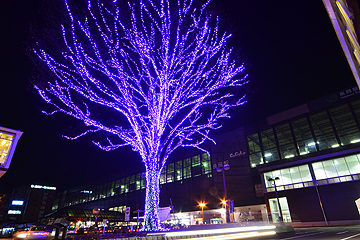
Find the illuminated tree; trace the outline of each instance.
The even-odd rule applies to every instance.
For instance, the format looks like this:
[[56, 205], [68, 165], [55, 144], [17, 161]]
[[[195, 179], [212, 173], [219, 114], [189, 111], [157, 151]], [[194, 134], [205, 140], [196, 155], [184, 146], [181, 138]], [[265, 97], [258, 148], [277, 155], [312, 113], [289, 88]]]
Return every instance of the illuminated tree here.
[[[231, 93], [231, 89], [242, 86], [246, 81], [243, 66], [232, 59], [232, 49], [225, 47], [230, 34], [218, 32], [219, 20], [207, 11], [210, 0], [197, 6], [192, 0], [137, 0], [132, 3], [108, 2], [104, 0], [88, 0], [87, 10], [75, 12], [67, 0], [63, 0], [67, 11], [68, 22], [61, 25], [63, 48], [59, 53], [38, 44], [34, 51], [51, 71], [54, 77], [45, 84], [35, 86], [42, 98], [56, 109], [48, 114], [63, 112], [83, 122], [87, 129], [75, 136], [65, 136], [70, 139], [76, 139], [85, 135], [100, 132], [107, 136], [107, 141], [92, 141], [100, 148], [107, 151], [128, 145], [141, 156], [146, 170], [146, 191], [144, 225], [143, 230], [160, 230], [160, 224], [158, 216], [160, 174], [170, 154], [179, 147], [194, 147], [208, 152], [200, 146], [206, 140], [212, 140], [208, 131], [220, 128], [219, 119], [229, 117], [228, 110], [232, 107], [243, 104], [245, 96]], [[101, 114], [105, 108], [114, 114], [110, 118]]]

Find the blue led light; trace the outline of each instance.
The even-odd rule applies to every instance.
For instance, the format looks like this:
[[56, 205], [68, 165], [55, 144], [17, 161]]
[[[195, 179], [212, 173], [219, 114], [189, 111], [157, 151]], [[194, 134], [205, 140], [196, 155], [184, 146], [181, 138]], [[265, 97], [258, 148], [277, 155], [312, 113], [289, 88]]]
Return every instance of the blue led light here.
[[[219, 119], [229, 118], [228, 109], [245, 103], [244, 96], [236, 96], [221, 89], [231, 87], [240, 87], [247, 82], [244, 67], [231, 58], [232, 49], [225, 46], [231, 34], [218, 32], [219, 20], [204, 10], [210, 4], [209, 0], [196, 9], [194, 1], [146, 0], [128, 4], [128, 10], [120, 9], [116, 0], [88, 0], [86, 18], [75, 15], [68, 0], [64, 0], [70, 24], [61, 25], [59, 34], [63, 37], [64, 47], [58, 56], [50, 55], [47, 50], [39, 47], [33, 51], [48, 67], [54, 73], [54, 79], [49, 81], [45, 87], [35, 86], [41, 97], [56, 110], [44, 113], [49, 115], [59, 112], [67, 114], [83, 122], [87, 129], [75, 136], [63, 136], [71, 140], [97, 132], [106, 132], [108, 136], [107, 141], [93, 141], [99, 148], [108, 151], [127, 145], [140, 154], [146, 169], [146, 198], [143, 230], [152, 231], [161, 229], [158, 214], [160, 188], [159, 184], [160, 174], [170, 154], [180, 147], [194, 147], [206, 152], [200, 145], [207, 140], [214, 141], [209, 135], [209, 131], [220, 128]], [[128, 123], [119, 122], [112, 125], [104, 122], [93, 107], [94, 103], [124, 116]], [[124, 16], [129, 11], [130, 16]]]

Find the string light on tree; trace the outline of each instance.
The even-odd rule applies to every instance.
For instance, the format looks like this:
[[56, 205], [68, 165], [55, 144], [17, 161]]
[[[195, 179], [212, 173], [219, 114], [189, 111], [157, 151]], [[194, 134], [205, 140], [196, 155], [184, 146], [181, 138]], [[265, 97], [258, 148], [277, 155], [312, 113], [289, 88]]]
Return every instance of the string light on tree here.
[[[64, 113], [84, 122], [84, 130], [66, 138], [73, 140], [86, 135], [94, 136], [93, 144], [106, 151], [114, 150], [123, 146], [131, 146], [133, 150], [139, 153], [146, 168], [146, 198], [143, 230], [154, 231], [161, 229], [158, 214], [160, 186], [159, 186], [160, 174], [170, 155], [179, 147], [194, 147], [206, 152], [200, 145], [208, 140], [215, 142], [209, 135], [210, 131], [220, 128], [219, 119], [229, 118], [228, 110], [245, 102], [245, 95], [231, 94], [231, 89], [243, 86], [247, 82], [243, 64], [239, 64], [232, 56], [232, 49], [227, 47], [227, 41], [232, 34], [219, 32], [219, 19], [208, 12], [209, 2], [181, 0], [176, 1], [164, 0], [129, 1], [125, 10], [120, 1], [100, 0], [88, 0], [86, 11], [74, 11], [70, 0], [63, 0], [67, 11], [67, 21], [60, 25], [59, 32], [63, 39], [63, 46], [52, 46], [52, 42], [38, 42], [34, 52], [52, 72], [53, 77], [44, 84], [34, 85], [41, 97], [54, 108], [45, 114]], [[104, 133], [105, 139], [98, 139], [96, 133]], [[113, 119], [101, 113], [105, 111], [114, 115]], [[54, 47], [59, 49], [58, 54], [54, 53]]]

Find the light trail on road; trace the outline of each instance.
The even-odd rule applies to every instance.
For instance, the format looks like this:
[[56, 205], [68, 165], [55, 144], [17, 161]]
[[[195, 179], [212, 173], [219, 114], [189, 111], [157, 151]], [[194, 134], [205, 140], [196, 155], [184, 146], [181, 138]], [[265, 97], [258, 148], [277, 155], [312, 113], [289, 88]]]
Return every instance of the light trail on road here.
[[[264, 236], [275, 235], [276, 233], [276, 231], [269, 231], [265, 232], [250, 232], [240, 233], [230, 234], [220, 235], [205, 237], [191, 238], [191, 240], [219, 240], [217, 239], [227, 240], [236, 239], [254, 237], [259, 237]], [[183, 240], [183, 238], [181, 239], [174, 239], [177, 240]]]
[[358, 234], [344, 238], [340, 239], [341, 240], [345, 240], [350, 239], [356, 237], [360, 235], [360, 233]]

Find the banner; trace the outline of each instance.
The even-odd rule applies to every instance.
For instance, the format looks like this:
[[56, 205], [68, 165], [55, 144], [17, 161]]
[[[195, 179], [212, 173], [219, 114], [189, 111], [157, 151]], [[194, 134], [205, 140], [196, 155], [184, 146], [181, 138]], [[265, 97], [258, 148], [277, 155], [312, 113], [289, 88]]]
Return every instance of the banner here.
[[171, 209], [170, 207], [166, 207], [160, 208], [159, 206], [159, 210], [158, 210], [160, 222], [167, 220], [170, 220], [170, 213]]

